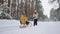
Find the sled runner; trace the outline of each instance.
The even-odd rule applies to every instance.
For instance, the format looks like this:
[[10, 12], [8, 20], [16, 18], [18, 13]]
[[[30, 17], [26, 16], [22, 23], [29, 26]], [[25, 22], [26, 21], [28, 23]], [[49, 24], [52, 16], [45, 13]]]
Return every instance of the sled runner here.
[[27, 20], [25, 25], [21, 24], [20, 27], [21, 28], [31, 27], [33, 25], [28, 21]]
[[26, 26], [20, 26], [20, 28], [26, 28]]

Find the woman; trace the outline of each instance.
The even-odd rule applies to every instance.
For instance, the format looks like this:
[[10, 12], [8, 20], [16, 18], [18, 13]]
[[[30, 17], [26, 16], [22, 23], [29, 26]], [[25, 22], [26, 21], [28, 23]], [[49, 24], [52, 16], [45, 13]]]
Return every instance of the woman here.
[[37, 25], [38, 14], [35, 9], [35, 12], [33, 14], [34, 22], [34, 26]]

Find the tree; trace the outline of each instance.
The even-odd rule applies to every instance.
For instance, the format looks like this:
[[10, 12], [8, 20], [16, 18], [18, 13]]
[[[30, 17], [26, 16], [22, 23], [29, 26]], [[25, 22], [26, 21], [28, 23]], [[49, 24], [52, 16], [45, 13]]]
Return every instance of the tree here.
[[42, 17], [43, 15], [43, 10], [44, 12], [42, 5], [41, 6], [41, 1], [40, 0], [36, 0], [36, 9], [39, 14], [39, 17]]
[[[53, 15], [50, 17], [54, 17], [50, 19], [54, 19], [55, 21], [55, 19], [60, 20], [60, 4], [60, 0], [52, 0], [52, 1], [49, 2], [53, 2], [51, 4], [55, 2], [56, 1], [58, 2], [59, 6], [59, 8], [55, 9], [54, 10], [53, 8], [54, 12], [52, 11], [50, 11], [54, 13], [49, 15]], [[53, 9], [51, 9], [51, 10], [52, 10]]]

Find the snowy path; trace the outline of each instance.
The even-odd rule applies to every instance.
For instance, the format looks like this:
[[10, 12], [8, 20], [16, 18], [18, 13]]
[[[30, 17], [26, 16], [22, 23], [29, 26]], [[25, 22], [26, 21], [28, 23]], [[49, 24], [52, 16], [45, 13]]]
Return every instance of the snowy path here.
[[[60, 22], [59, 21], [55, 22], [38, 22], [38, 25], [36, 26], [29, 27], [23, 28], [19, 28], [19, 24], [20, 26], [19, 21], [15, 20], [0, 20], [0, 34], [60, 34]], [[31, 23], [33, 23], [32, 21]]]

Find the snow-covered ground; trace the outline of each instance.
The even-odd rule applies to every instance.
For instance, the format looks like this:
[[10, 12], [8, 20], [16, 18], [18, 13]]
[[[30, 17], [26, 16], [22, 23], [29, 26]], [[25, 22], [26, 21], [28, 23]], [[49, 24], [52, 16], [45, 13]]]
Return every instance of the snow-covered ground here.
[[[37, 26], [33, 26], [24, 28], [19, 28], [20, 25], [19, 20], [0, 20], [0, 34], [60, 34], [60, 22], [59, 21], [53, 22], [54, 21], [49, 21], [45, 22], [47, 21], [43, 22], [38, 21], [38, 25]], [[32, 23], [33, 25], [33, 21], [29, 21]]]

